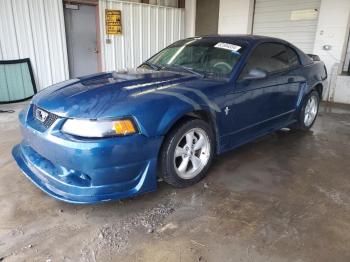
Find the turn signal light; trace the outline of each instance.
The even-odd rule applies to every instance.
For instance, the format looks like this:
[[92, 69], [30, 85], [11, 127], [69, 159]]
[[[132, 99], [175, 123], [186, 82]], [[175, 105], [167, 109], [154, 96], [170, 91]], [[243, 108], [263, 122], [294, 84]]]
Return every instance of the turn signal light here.
[[136, 133], [136, 129], [132, 120], [128, 119], [123, 119], [125, 120], [118, 120], [114, 122], [114, 129], [117, 135], [127, 135]]

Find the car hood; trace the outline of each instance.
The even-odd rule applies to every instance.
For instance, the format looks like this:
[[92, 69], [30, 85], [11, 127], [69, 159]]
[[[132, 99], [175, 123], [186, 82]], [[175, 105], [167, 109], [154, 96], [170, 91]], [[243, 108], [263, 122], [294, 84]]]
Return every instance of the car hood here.
[[198, 80], [198, 78], [191, 75], [167, 71], [156, 71], [144, 69], [135, 69], [123, 71], [97, 74], [70, 80], [51, 86], [43, 90], [33, 97], [32, 103], [43, 109], [62, 117], [79, 118], [87, 118], [91, 119], [115, 117], [127, 113], [126, 106], [136, 106], [135, 100], [139, 97], [135, 94], [146, 93], [151, 90], [165, 86], [181, 84], [189, 81]]

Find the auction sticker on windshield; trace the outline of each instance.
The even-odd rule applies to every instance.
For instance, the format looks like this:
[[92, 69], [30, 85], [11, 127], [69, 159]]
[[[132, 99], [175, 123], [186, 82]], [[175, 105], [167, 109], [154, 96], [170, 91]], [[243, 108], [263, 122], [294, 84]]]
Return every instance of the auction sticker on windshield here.
[[218, 43], [213, 47], [220, 48], [230, 50], [236, 52], [241, 49], [241, 46], [236, 45], [228, 43], [218, 42], [220, 43]]

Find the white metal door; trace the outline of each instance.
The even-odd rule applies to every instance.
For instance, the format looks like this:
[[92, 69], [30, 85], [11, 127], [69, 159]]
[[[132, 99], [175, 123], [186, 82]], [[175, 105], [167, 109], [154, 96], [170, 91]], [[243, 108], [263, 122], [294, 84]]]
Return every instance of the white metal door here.
[[255, 6], [253, 28], [253, 33], [259, 35], [271, 36], [287, 40], [307, 53], [312, 53], [313, 51], [318, 19], [318, 11], [320, 7], [320, 0], [255, 0]]

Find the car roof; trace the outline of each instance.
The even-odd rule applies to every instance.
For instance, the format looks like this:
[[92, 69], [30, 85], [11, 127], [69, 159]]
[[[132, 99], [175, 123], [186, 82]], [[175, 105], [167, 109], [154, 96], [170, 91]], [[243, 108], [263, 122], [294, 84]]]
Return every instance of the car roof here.
[[259, 35], [245, 34], [216, 34], [214, 35], [209, 35], [197, 36], [195, 37], [206, 38], [213, 38], [222, 39], [222, 38], [235, 40], [242, 41], [246, 41], [250, 42], [257, 41], [272, 41], [281, 42], [285, 42], [287, 41], [278, 38], [266, 36]]

